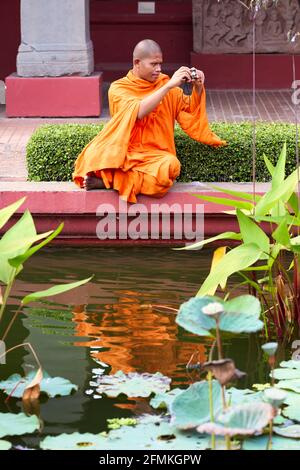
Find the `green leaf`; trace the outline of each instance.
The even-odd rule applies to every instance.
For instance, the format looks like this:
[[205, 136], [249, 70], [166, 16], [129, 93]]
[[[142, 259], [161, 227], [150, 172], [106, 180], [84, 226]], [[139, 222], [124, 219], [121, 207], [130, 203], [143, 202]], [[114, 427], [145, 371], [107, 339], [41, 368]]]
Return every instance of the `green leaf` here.
[[129, 397], [147, 397], [154, 393], [162, 393], [170, 389], [171, 379], [158, 372], [154, 374], [144, 373], [140, 374], [135, 372], [124, 374], [121, 370], [112, 375], [101, 376], [98, 380], [97, 394], [104, 394], [110, 397], [116, 397], [121, 394], [125, 394]]
[[197, 427], [197, 431], [201, 433], [205, 433], [221, 435], [227, 435], [231, 436], [238, 435], [248, 435], [260, 432], [265, 428], [273, 417], [274, 414], [272, 406], [266, 403], [253, 402], [251, 403], [244, 404], [231, 407], [227, 410], [217, 415], [215, 422], [211, 422], [203, 424]]
[[[293, 440], [295, 439], [290, 439], [277, 436], [272, 436], [272, 450], [300, 450], [300, 442]], [[266, 450], [268, 442], [268, 436], [261, 436], [245, 440], [243, 443], [243, 450]]]
[[169, 409], [171, 404], [176, 397], [177, 396], [182, 393], [183, 389], [176, 388], [171, 390], [164, 393], [158, 394], [155, 395], [150, 401], [150, 405], [155, 409], [161, 408], [165, 408]]
[[[30, 212], [26, 210], [20, 219], [5, 233], [0, 241], [0, 279], [4, 284], [8, 284], [17, 274], [16, 270], [9, 265], [8, 259], [21, 254], [29, 248], [31, 244], [30, 240], [36, 236], [35, 226]], [[24, 244], [23, 240], [27, 240]]]
[[225, 302], [217, 297], [213, 296], [195, 297], [191, 298], [180, 306], [176, 319], [177, 324], [188, 331], [200, 336], [210, 336], [210, 330], [216, 329], [216, 324], [215, 319], [205, 313], [206, 308], [208, 305], [217, 303], [223, 306], [224, 311], [220, 316], [220, 321], [219, 326], [222, 331], [226, 331], [234, 333], [246, 333], [258, 331], [263, 328], [263, 323], [259, 318], [261, 309], [259, 301], [253, 296], [247, 294]]
[[251, 203], [242, 201], [224, 198], [222, 198], [211, 196], [207, 196], [198, 194], [194, 194], [194, 196], [206, 201], [227, 206], [231, 206], [236, 208], [243, 209], [251, 211], [253, 209], [253, 205]]
[[300, 380], [300, 369], [293, 369], [283, 368], [279, 368], [274, 370], [274, 378], [278, 380], [298, 379]]
[[281, 436], [289, 438], [299, 439], [300, 437], [300, 425], [292, 425], [288, 426], [280, 427], [276, 426], [273, 428], [275, 433]]
[[252, 243], [248, 244], [244, 244], [233, 249], [226, 254], [218, 264], [215, 270], [211, 271], [210, 273], [202, 285], [197, 295], [203, 296], [210, 292], [220, 284], [226, 282], [227, 278], [234, 273], [236, 273], [254, 264], [259, 259], [262, 254], [262, 250], [255, 244]]
[[[189, 432], [183, 433], [177, 430], [175, 426], [171, 425], [165, 417], [154, 415], [147, 415], [138, 419], [138, 424], [135, 426], [123, 426], [118, 429], [110, 431], [106, 436], [88, 433], [82, 434], [77, 433], [69, 434], [64, 434], [53, 437], [48, 436], [42, 441], [40, 446], [42, 449], [61, 450], [129, 450], [127, 449], [136, 450], [142, 449], [147, 450], [203, 450], [209, 446], [209, 440], [207, 437], [201, 438], [197, 432]], [[98, 461], [101, 465], [101, 456]]]
[[199, 249], [203, 246], [209, 243], [211, 243], [218, 240], [225, 240], [229, 239], [234, 240], [241, 240], [242, 238], [241, 234], [234, 232], [224, 232], [218, 235], [195, 243], [184, 247], [178, 248], [174, 248], [174, 250], [194, 250], [198, 248]]
[[300, 394], [300, 379], [290, 379], [286, 380], [280, 380], [275, 386], [286, 390], [291, 390], [295, 392]]
[[26, 199], [26, 197], [23, 197], [14, 203], [0, 210], [0, 227], [1, 229], [16, 211], [24, 202]]
[[274, 169], [272, 177], [272, 188], [275, 189], [279, 187], [283, 182], [285, 177], [285, 173], [286, 155], [286, 141], [283, 146], [278, 160], [275, 168]]
[[24, 297], [21, 301], [23, 305], [25, 305], [31, 302], [36, 301], [42, 298], [48, 297], [60, 294], [85, 284], [91, 280], [93, 276], [89, 277], [89, 278], [79, 281], [67, 284], [63, 284], [54, 286], [48, 289], [30, 294]]
[[147, 415], [139, 418], [139, 422], [137, 426], [126, 427], [124, 426], [118, 430], [110, 431], [108, 435], [108, 446], [123, 450], [134, 449], [157, 449], [166, 450], [170, 449], [183, 450], [200, 450], [209, 447], [209, 440], [207, 436], [202, 437], [197, 433], [193, 431], [182, 432], [175, 427], [174, 423], [170, 423], [168, 418], [161, 416]]
[[[78, 387], [70, 382], [70, 381], [61, 377], [52, 377], [48, 375], [44, 370], [43, 373], [43, 378], [40, 384], [40, 391], [50, 397], [70, 395], [73, 391], [77, 391]], [[14, 374], [4, 381], [0, 382], [0, 389], [5, 393], [15, 398], [21, 398], [26, 387], [35, 377], [37, 371], [32, 371], [24, 377], [19, 374]]]
[[274, 171], [275, 169], [274, 165], [273, 165], [265, 154], [263, 154], [263, 157], [268, 170], [271, 176], [273, 176]]
[[272, 236], [277, 242], [286, 247], [289, 247], [290, 245], [290, 237], [287, 225], [286, 219], [285, 218], [272, 234]]
[[[194, 383], [175, 398], [171, 404], [170, 411], [174, 425], [181, 429], [190, 429], [208, 421], [210, 418], [209, 393], [209, 381], [202, 381]], [[221, 391], [221, 387], [218, 381], [214, 380], [212, 382], [212, 390], [214, 410], [215, 415], [222, 409]]]
[[0, 440], [0, 451], [5, 450], [9, 450], [12, 446], [13, 445], [9, 442], [4, 440]]
[[270, 244], [268, 236], [265, 233], [257, 224], [237, 208], [237, 216], [240, 229], [243, 240], [245, 244], [250, 244], [254, 241], [259, 247], [265, 255], [266, 257], [270, 250]]
[[298, 214], [299, 212], [299, 202], [297, 194], [294, 192], [291, 196], [289, 200], [288, 199], [288, 203], [291, 207], [295, 214]]
[[38, 429], [39, 429], [40, 425], [39, 419], [34, 415], [29, 417], [22, 413], [17, 414], [11, 413], [0, 413], [0, 437], [9, 436], [20, 435], [30, 433], [32, 433]]
[[[10, 265], [16, 268], [23, 264], [26, 260], [56, 237], [62, 230], [64, 226], [64, 223], [61, 223], [57, 229], [53, 232], [49, 232], [47, 233], [51, 233], [46, 239], [39, 244], [32, 247], [23, 254], [14, 258], [8, 260]], [[44, 238], [47, 234], [46, 232], [41, 238]]]
[[[223, 193], [241, 198], [246, 200], [253, 201], [253, 194], [251, 193], [247, 193], [239, 191], [231, 190], [226, 188], [222, 188], [214, 185], [207, 185], [210, 187], [214, 189]], [[255, 201], [256, 201], [260, 200], [262, 196], [257, 194], [255, 194]]]
[[298, 171], [297, 169], [287, 177], [279, 186], [272, 188], [263, 196], [256, 206], [255, 211], [256, 216], [262, 216], [267, 214], [274, 206], [278, 201], [285, 203], [290, 199], [290, 197], [295, 190], [297, 184], [298, 176]]
[[263, 328], [263, 322], [259, 319], [261, 311], [260, 303], [257, 298], [251, 295], [243, 295], [230, 300], [225, 303], [224, 312], [221, 316], [220, 321], [220, 330], [227, 331], [234, 333], [250, 333], [258, 331]]
[[70, 451], [79, 450], [101, 450], [106, 449], [106, 443], [107, 439], [103, 436], [89, 433], [85, 433], [81, 434], [77, 432], [70, 434], [62, 434], [54, 437], [48, 436], [40, 442], [40, 448], [44, 450], [66, 450]]

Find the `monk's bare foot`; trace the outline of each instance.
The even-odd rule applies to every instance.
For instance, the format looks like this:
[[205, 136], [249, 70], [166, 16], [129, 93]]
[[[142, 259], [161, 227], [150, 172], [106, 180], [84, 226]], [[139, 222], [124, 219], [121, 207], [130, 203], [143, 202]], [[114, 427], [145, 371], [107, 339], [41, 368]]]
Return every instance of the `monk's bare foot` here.
[[83, 182], [83, 186], [86, 190], [99, 189], [105, 189], [105, 186], [102, 179], [97, 177], [88, 175], [88, 176], [85, 177]]

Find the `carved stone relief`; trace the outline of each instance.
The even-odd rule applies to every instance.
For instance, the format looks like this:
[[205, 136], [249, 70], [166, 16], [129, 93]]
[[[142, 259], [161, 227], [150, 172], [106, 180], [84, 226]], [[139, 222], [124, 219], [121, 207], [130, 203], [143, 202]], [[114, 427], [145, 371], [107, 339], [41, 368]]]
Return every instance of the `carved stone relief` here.
[[[194, 44], [194, 51], [201, 53], [251, 53], [253, 46], [253, 25], [252, 12], [236, 0], [197, 0], [193, 0]], [[300, 53], [300, 38], [292, 45], [287, 38], [289, 30], [294, 34], [300, 30], [300, 8], [298, 0], [279, 0], [277, 6], [270, 6], [266, 9], [262, 8], [258, 11], [255, 21], [255, 46], [256, 52], [267, 53], [281, 53], [294, 51]]]

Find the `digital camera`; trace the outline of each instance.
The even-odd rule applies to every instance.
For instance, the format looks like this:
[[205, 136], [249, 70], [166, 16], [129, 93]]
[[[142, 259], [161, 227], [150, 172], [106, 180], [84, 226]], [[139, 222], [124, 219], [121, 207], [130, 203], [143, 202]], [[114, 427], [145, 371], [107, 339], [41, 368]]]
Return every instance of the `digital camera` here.
[[191, 78], [192, 80], [196, 80], [197, 78], [197, 71], [193, 66], [190, 70]]

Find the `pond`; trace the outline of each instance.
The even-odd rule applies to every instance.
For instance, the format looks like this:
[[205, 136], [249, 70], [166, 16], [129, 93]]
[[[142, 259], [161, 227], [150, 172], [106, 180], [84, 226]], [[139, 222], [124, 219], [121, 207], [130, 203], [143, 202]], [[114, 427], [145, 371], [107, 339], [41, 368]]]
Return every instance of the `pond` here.
[[[105, 247], [69, 248], [46, 248], [28, 261], [24, 270], [19, 276], [6, 313], [6, 320], [2, 326], [2, 334], [21, 297], [30, 292], [47, 288], [52, 285], [86, 278], [93, 274], [93, 279], [89, 284], [41, 303], [32, 304], [24, 310], [15, 323], [7, 339], [7, 347], [27, 341], [32, 344], [44, 368], [50, 375], [65, 377], [78, 386], [78, 392], [70, 396], [41, 401], [40, 411], [43, 427], [39, 436], [33, 435], [23, 439], [14, 437], [14, 442], [36, 447], [43, 436], [77, 431], [98, 433], [107, 429], [107, 418], [128, 417], [155, 412], [145, 399], [134, 400], [121, 398], [111, 399], [98, 396], [95, 390], [95, 381], [102, 373], [114, 373], [119, 370], [154, 373], [158, 371], [172, 378], [172, 387], [184, 386], [199, 378], [186, 372], [186, 365], [196, 351], [195, 360], [206, 360], [211, 341], [192, 335], [177, 326], [174, 313], [159, 306], [177, 307], [196, 293], [208, 272], [211, 259], [211, 250], [175, 251], [167, 247], [109, 248]], [[268, 366], [259, 345], [264, 340], [257, 334], [224, 337], [224, 356], [233, 358], [240, 370], [247, 372], [247, 376], [236, 385], [242, 388], [251, 387], [253, 383], [264, 383], [268, 381]], [[28, 350], [20, 348], [7, 355], [7, 365], [0, 365], [1, 380], [14, 373], [26, 373], [36, 367], [34, 359]], [[22, 412], [22, 402], [12, 398], [6, 403], [3, 393], [0, 397], [0, 411]], [[280, 352], [280, 359], [290, 358], [290, 350]]]

